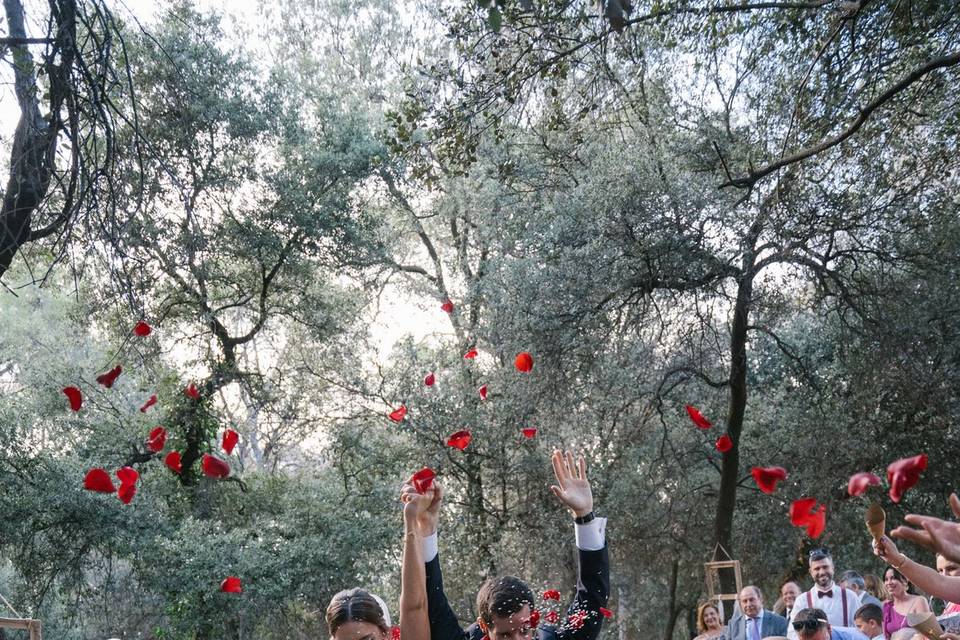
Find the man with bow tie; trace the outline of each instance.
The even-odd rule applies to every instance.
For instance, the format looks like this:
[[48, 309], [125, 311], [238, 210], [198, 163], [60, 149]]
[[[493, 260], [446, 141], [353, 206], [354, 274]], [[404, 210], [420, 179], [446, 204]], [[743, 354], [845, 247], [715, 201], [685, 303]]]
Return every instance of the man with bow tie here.
[[789, 640], [797, 640], [798, 636], [792, 625], [798, 611], [805, 609], [819, 609], [825, 613], [831, 627], [858, 633], [855, 627], [854, 616], [859, 606], [859, 598], [857, 594], [834, 583], [834, 564], [830, 552], [825, 548], [815, 548], [809, 552], [809, 572], [814, 581], [814, 585], [809, 591], [802, 593], [796, 598], [788, 634]]

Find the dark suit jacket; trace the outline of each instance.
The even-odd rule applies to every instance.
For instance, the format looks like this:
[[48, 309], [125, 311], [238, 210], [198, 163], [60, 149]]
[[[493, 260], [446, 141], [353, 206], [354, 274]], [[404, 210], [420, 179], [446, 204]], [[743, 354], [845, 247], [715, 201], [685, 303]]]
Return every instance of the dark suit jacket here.
[[[609, 564], [607, 546], [597, 551], [579, 550], [577, 593], [567, 610], [567, 619], [563, 620], [559, 627], [545, 623], [542, 617], [536, 633], [538, 640], [595, 640], [600, 633], [603, 617], [599, 610], [606, 605], [609, 594]], [[461, 627], [458, 618], [451, 608], [444, 592], [439, 556], [426, 564], [426, 577], [431, 640], [480, 640], [485, 635], [475, 622], [465, 630]], [[582, 623], [579, 627], [569, 623], [570, 615], [582, 611]]]
[[[764, 609], [761, 624], [761, 638], [772, 636], [786, 636], [788, 623], [787, 619], [772, 612]], [[747, 618], [741, 614], [739, 614], [730, 620], [724, 635], [727, 640], [751, 640], [747, 633], [748, 627]]]

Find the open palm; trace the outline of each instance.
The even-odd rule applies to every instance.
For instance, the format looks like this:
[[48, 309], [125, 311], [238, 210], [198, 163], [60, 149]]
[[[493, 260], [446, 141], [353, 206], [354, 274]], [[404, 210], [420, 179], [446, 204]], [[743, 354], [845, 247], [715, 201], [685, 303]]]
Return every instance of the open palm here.
[[593, 510], [593, 500], [591, 487], [587, 477], [585, 459], [580, 455], [575, 464], [574, 458], [571, 452], [554, 451], [551, 460], [553, 468], [558, 484], [551, 486], [551, 490], [564, 505], [577, 517], [585, 516]]

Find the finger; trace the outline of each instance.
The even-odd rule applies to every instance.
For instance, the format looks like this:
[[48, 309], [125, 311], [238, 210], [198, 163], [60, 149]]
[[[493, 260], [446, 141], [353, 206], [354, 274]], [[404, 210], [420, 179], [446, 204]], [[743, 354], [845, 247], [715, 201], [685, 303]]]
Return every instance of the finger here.
[[551, 458], [551, 461], [557, 482], [561, 485], [563, 485], [565, 476], [563, 469], [562, 459], [559, 451], [555, 450]]
[[579, 466], [579, 476], [581, 480], [586, 480], [587, 476], [585, 459], [583, 455], [580, 455], [578, 460]]
[[572, 478], [576, 478], [575, 467], [574, 460], [572, 452], [568, 450], [565, 455], [565, 460], [566, 468], [568, 476]]
[[929, 548], [933, 548], [932, 540], [928, 532], [914, 529], [904, 526], [900, 526], [891, 531], [891, 536], [910, 541]]
[[960, 518], [960, 497], [958, 497], [956, 493], [952, 493], [950, 497], [950, 504], [953, 511], [956, 517]]
[[563, 502], [563, 493], [561, 488], [555, 485], [551, 485], [550, 488], [551, 492], [559, 499]]

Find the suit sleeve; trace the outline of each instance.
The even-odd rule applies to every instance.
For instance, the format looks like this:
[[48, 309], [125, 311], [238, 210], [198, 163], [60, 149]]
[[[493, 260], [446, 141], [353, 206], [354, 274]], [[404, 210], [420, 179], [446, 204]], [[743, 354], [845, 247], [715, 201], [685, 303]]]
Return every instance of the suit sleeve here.
[[600, 633], [603, 617], [600, 608], [606, 606], [610, 592], [608, 547], [604, 545], [602, 549], [596, 550], [578, 549], [579, 559], [577, 590], [576, 596], [568, 608], [566, 618], [557, 633], [557, 640], [595, 640]]
[[439, 555], [426, 563], [426, 575], [427, 597], [429, 624], [431, 640], [469, 640], [475, 630], [471, 628], [471, 633], [465, 632], [460, 625], [458, 618], [451, 608], [444, 592], [442, 574], [440, 566]]

